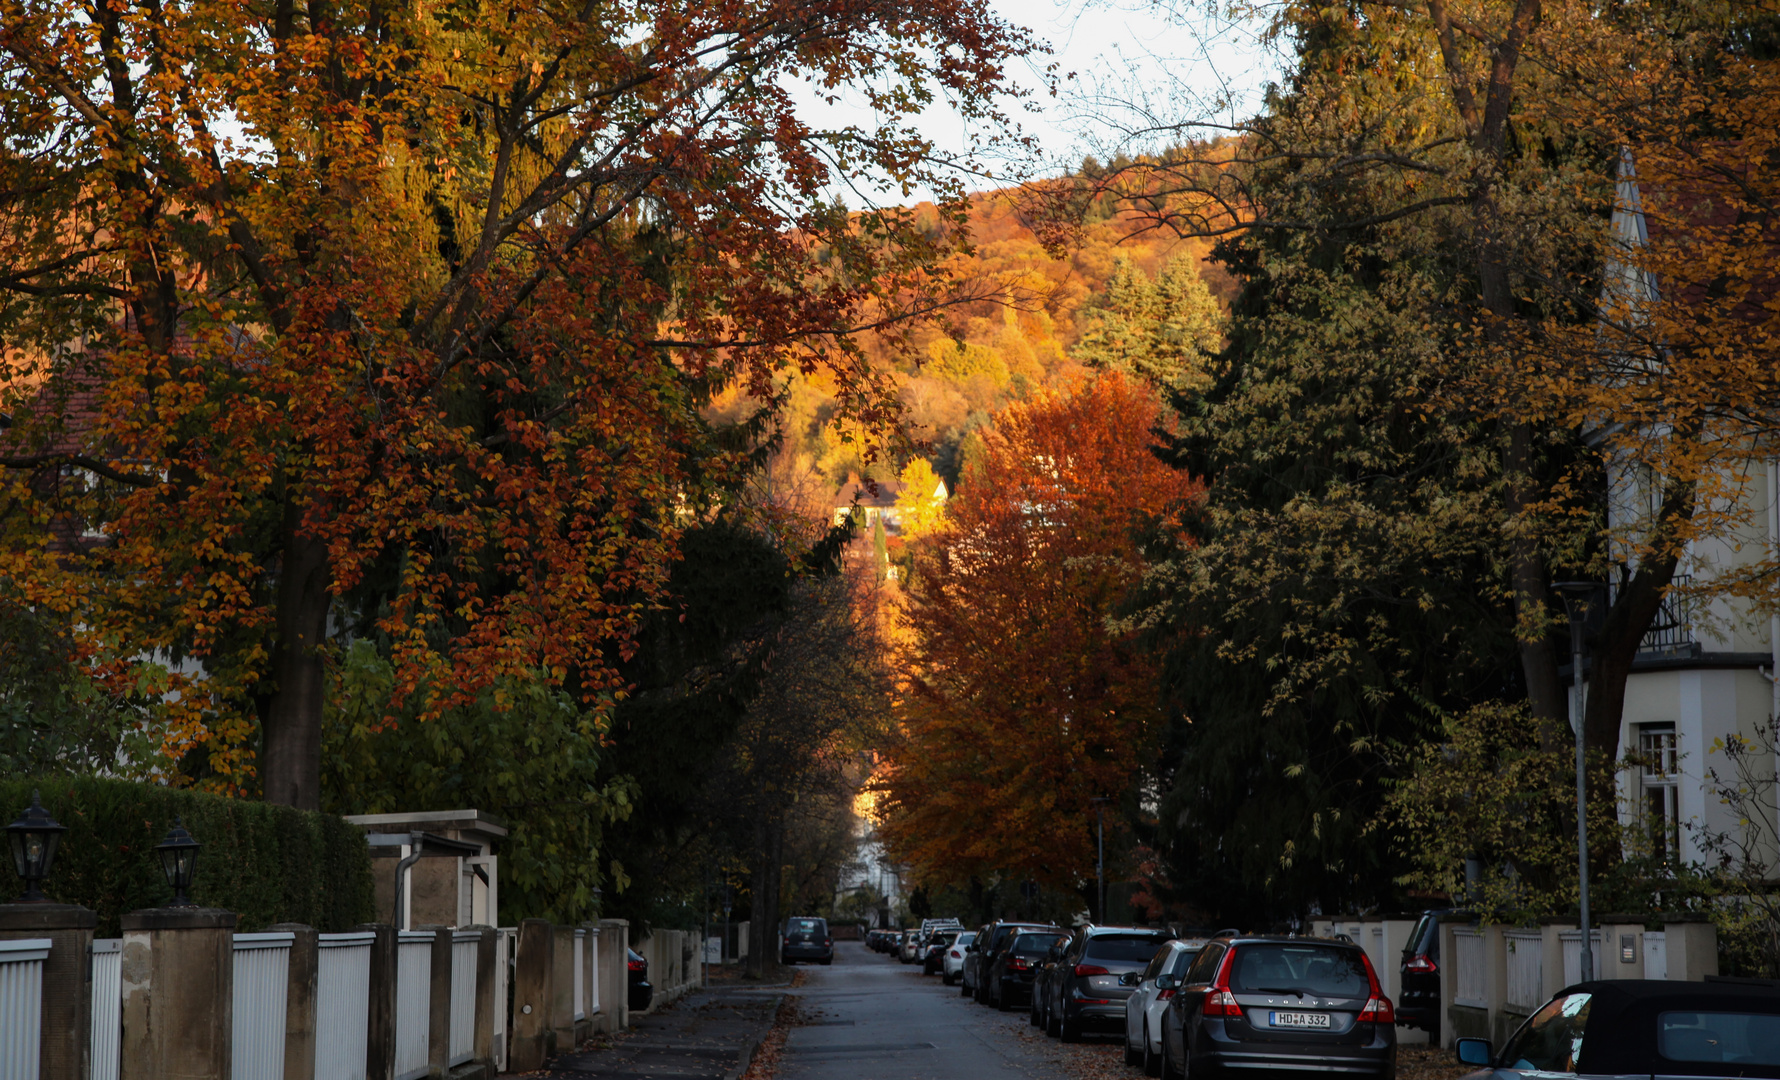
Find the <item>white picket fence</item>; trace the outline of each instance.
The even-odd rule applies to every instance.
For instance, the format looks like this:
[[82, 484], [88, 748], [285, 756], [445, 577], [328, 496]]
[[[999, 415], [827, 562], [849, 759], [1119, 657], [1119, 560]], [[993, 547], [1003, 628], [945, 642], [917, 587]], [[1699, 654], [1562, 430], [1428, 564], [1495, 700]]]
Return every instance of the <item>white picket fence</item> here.
[[449, 1020], [449, 1064], [453, 1066], [469, 1061], [473, 1057], [475, 1028], [475, 991], [478, 974], [478, 951], [481, 934], [475, 932], [458, 932], [453, 935]]
[[290, 953], [295, 934], [287, 932], [234, 934], [231, 1080], [283, 1080]]
[[493, 1055], [497, 1073], [505, 1073], [508, 1061], [508, 1010], [505, 1006], [508, 1001], [513, 965], [516, 959], [518, 932], [517, 927], [504, 927], [496, 929], [494, 967], [494, 997], [499, 1006], [494, 1010]]
[[1452, 994], [1454, 1002], [1462, 1006], [1488, 1008], [1487, 973], [1484, 966], [1485, 949], [1482, 935], [1467, 926], [1455, 930], [1453, 934], [1454, 954], [1449, 969], [1455, 980]]
[[0, 1031], [8, 1034], [0, 1042], [0, 1080], [38, 1080], [41, 1048], [42, 990], [43, 965], [49, 954], [52, 940], [32, 938], [0, 942]]
[[434, 939], [432, 932], [403, 931], [398, 934], [396, 974], [395, 1080], [416, 1080], [429, 1072], [430, 1029], [431, 956]]
[[366, 1080], [370, 999], [370, 965], [374, 932], [318, 934], [316, 1017], [316, 1077], [332, 1080]]
[[1538, 929], [1517, 929], [1505, 931], [1506, 947], [1506, 983], [1504, 996], [1506, 1008], [1529, 1015], [1544, 1003], [1543, 936]]
[[91, 1001], [92, 1035], [90, 1044], [91, 1080], [118, 1080], [120, 1067], [121, 1037], [121, 953], [122, 939], [98, 939], [93, 942], [93, 963]]
[[1598, 929], [1592, 932], [1592, 968], [1588, 975], [1582, 975], [1581, 953], [1583, 937], [1581, 930], [1565, 930], [1560, 935], [1563, 950], [1565, 983], [1570, 984], [1600, 978], [1603, 953], [1606, 946], [1606, 939], [1602, 931]]
[[[448, 994], [443, 1048], [433, 1044], [434, 956], [441, 944], [433, 931], [396, 933], [392, 1080], [416, 1080], [429, 1074], [438, 1053], [453, 1067], [476, 1059], [478, 1023], [489, 1025], [496, 1070], [505, 1070], [513, 1049], [507, 1005], [518, 943], [517, 928], [493, 930], [493, 969], [482, 972], [481, 931], [449, 931], [450, 972], [437, 989]], [[295, 932], [233, 934], [229, 1080], [285, 1080], [286, 1030], [290, 1015]], [[314, 1055], [316, 1080], [367, 1080], [375, 932], [316, 934], [314, 1009], [315, 1035]], [[37, 1080], [40, 1058], [44, 962], [52, 945], [49, 939], [0, 942], [0, 1080]], [[91, 1080], [119, 1080], [122, 1039], [122, 939], [97, 939], [91, 947]], [[558, 993], [572, 992], [575, 1022], [582, 1023], [599, 1012], [598, 930], [574, 929], [572, 974], [558, 966]], [[478, 981], [485, 976], [492, 980], [488, 1015], [479, 1015]]]

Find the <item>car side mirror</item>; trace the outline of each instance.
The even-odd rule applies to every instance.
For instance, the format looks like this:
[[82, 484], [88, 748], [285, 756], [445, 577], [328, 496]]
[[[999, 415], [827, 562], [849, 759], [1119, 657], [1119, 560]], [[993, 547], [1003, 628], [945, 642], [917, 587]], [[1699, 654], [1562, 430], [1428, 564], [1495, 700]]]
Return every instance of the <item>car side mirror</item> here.
[[1154, 983], [1157, 990], [1171, 990], [1178, 989], [1180, 985], [1180, 979], [1176, 976], [1164, 974], [1157, 976]]
[[1459, 1063], [1480, 1066], [1489, 1066], [1493, 1059], [1493, 1046], [1489, 1040], [1477, 1038], [1458, 1038], [1455, 1044], [1455, 1053]]
[[978, 947], [974, 944], [970, 944], [965, 947], [967, 952], [979, 952]]
[[1120, 975], [1118, 979], [1118, 985], [1126, 987], [1134, 987], [1140, 985], [1141, 981], [1141, 973], [1135, 972], [1125, 972]]

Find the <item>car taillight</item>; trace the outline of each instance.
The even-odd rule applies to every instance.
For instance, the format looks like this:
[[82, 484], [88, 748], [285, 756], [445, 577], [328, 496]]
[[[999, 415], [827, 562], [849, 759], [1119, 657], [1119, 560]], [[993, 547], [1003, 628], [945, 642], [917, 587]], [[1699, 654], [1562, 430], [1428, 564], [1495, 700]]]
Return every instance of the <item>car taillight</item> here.
[[1080, 977], [1085, 977], [1110, 974], [1109, 970], [1101, 966], [1084, 964], [1078, 964], [1073, 968], [1075, 976]]
[[950, 950], [950, 956], [954, 958], [962, 958], [962, 954], [957, 950]]
[[1419, 974], [1433, 974], [1438, 973], [1438, 966], [1431, 958], [1423, 954], [1414, 956], [1404, 964], [1404, 971]]
[[825, 938], [824, 945], [830, 947], [832, 946], [832, 938]]
[[1373, 996], [1368, 1001], [1357, 1018], [1357, 1022], [1364, 1023], [1368, 1022], [1390, 1024], [1394, 1024], [1394, 1009], [1392, 1003], [1387, 997]]
[[1011, 957], [1008, 965], [1011, 970], [1028, 970], [1031, 966], [1030, 962], [1024, 958], [1016, 957]]
[[1240, 1017], [1244, 1014], [1229, 987], [1229, 977], [1237, 947], [1232, 946], [1223, 957], [1205, 996], [1203, 1010], [1204, 1015], [1218, 1017]]
[[1370, 996], [1356, 1022], [1394, 1023], [1394, 1007], [1382, 990], [1368, 956], [1362, 951], [1361, 958], [1369, 980]]
[[1156, 1000], [1170, 1000], [1176, 992], [1172, 989], [1166, 989], [1158, 992], [1156, 996]]
[[628, 970], [634, 972], [641, 972], [646, 970], [646, 961], [628, 961]]

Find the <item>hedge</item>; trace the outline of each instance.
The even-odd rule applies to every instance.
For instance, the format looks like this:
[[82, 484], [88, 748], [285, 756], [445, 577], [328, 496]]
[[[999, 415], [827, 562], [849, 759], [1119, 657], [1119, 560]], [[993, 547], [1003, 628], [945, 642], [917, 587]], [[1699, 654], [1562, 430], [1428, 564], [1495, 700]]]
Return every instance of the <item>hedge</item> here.
[[[154, 847], [165, 837], [176, 815], [202, 845], [190, 898], [200, 905], [236, 911], [241, 932], [252, 932], [280, 922], [304, 923], [324, 932], [338, 932], [373, 919], [373, 890], [369, 852], [363, 831], [338, 816], [144, 783], [82, 777], [55, 776], [38, 779], [0, 780], [0, 823], [8, 822], [29, 805], [33, 789], [40, 789], [43, 806], [66, 828], [44, 891], [52, 900], [83, 905], [97, 912], [99, 937], [118, 937], [123, 912], [168, 904], [173, 899]], [[4, 857], [11, 888], [22, 892], [22, 883], [10, 873], [10, 854]]]

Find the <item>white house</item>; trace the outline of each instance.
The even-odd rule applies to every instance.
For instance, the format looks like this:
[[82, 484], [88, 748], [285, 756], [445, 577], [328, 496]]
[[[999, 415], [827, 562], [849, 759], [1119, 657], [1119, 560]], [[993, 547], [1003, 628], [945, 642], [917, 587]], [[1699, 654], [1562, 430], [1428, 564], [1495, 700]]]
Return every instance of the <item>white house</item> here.
[[[1643, 643], [1627, 686], [1620, 741], [1622, 751], [1639, 751], [1650, 763], [1621, 777], [1622, 814], [1627, 822], [1643, 821], [1661, 850], [1686, 862], [1704, 859], [1700, 833], [1737, 829], [1735, 813], [1708, 787], [1707, 770], [1730, 771], [1724, 754], [1713, 750], [1714, 742], [1739, 735], [1749, 739], [1780, 710], [1780, 686], [1772, 677], [1780, 662], [1780, 613], [1758, 610], [1745, 599], [1715, 596], [1706, 601], [1690, 600], [1686, 592], [1760, 562], [1780, 548], [1779, 469], [1775, 460], [1752, 457], [1729, 467], [1726, 487], [1741, 503], [1741, 528], [1689, 544], [1676, 570], [1675, 586]], [[1627, 535], [1652, 513], [1656, 486], [1638, 468], [1609, 468], [1608, 521], [1614, 535]], [[1630, 153], [1623, 157], [1613, 229], [1621, 243], [1634, 247], [1649, 242], [1650, 226]], [[1660, 296], [1661, 283], [1623, 265], [1609, 274], [1610, 288], [1623, 291], [1633, 304]], [[1769, 838], [1780, 832], [1780, 821], [1769, 819], [1764, 830]], [[1780, 852], [1768, 850], [1763, 859], [1772, 868]], [[1778, 762], [1758, 762], [1771, 778]], [[1769, 799], [1768, 817], [1777, 812]]]

